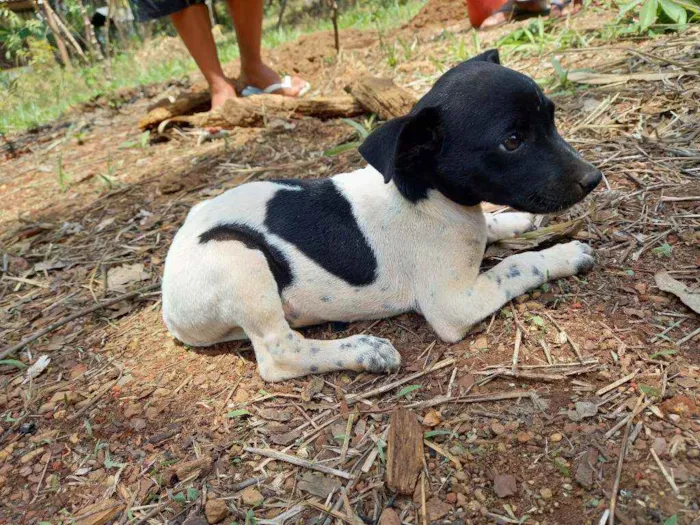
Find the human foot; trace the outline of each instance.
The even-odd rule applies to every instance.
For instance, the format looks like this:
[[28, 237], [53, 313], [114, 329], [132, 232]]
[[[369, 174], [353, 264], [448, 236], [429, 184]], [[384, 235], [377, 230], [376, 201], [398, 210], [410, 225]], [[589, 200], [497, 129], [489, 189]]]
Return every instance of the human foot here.
[[[282, 83], [282, 79], [274, 70], [262, 63], [243, 68], [237, 82], [237, 88], [240, 94], [246, 87], [251, 86], [263, 90], [274, 84]], [[295, 76], [291, 78], [291, 86], [284, 86], [272, 93], [290, 97], [297, 97], [308, 84], [301, 78]]]
[[570, 13], [575, 14], [581, 9], [582, 5], [582, 0], [552, 0], [551, 5], [550, 12], [550, 16], [554, 18], [559, 18], [565, 16]]
[[215, 84], [210, 85], [211, 97], [211, 110], [215, 110], [223, 106], [226, 101], [231, 98], [235, 98], [237, 96], [235, 88], [229, 81], [225, 79]]
[[[508, 0], [504, 5], [494, 12], [482, 22], [478, 29], [489, 29], [503, 24], [512, 20], [517, 20], [548, 13], [546, 0]], [[562, 2], [567, 0], [558, 0]]]

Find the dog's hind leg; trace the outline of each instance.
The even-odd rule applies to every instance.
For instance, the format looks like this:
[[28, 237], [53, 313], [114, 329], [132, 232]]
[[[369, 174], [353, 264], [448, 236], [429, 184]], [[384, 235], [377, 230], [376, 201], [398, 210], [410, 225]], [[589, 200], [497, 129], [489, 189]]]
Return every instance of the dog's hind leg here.
[[400, 365], [400, 354], [387, 340], [363, 335], [334, 340], [317, 340], [307, 339], [290, 327], [284, 316], [283, 308], [276, 283], [271, 272], [266, 267], [260, 269], [247, 279], [245, 294], [248, 299], [245, 309], [239, 308], [234, 323], [243, 329], [252, 342], [261, 376], [267, 381], [279, 381], [311, 374], [346, 369], [358, 371], [364, 370], [376, 373], [395, 371]]
[[484, 214], [487, 226], [487, 243], [491, 243], [511, 238], [533, 229], [535, 216], [529, 213], [519, 212], [509, 212], [496, 215], [489, 213]]

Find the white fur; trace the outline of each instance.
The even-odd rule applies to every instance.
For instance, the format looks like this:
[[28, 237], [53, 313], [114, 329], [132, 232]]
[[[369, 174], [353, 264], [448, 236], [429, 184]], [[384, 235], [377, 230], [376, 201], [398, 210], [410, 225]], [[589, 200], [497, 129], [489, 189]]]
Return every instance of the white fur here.
[[[377, 258], [377, 278], [370, 286], [354, 287], [320, 267], [292, 244], [268, 232], [264, 224], [266, 204], [282, 186], [273, 182], [257, 182], [244, 185], [194, 207], [176, 236], [167, 257], [163, 282], [163, 317], [171, 333], [186, 344], [204, 346], [248, 336], [253, 344], [261, 375], [265, 380], [276, 381], [318, 372], [345, 369], [379, 372], [398, 369], [401, 357], [388, 341], [370, 336], [358, 336], [328, 341], [308, 340], [290, 328], [316, 324], [330, 320], [353, 321], [384, 318], [408, 311], [420, 311], [443, 340], [459, 341], [473, 324], [490, 315], [512, 298], [551, 279], [573, 275], [580, 266], [592, 263], [590, 248], [576, 241], [542, 251], [513, 255], [480, 276], [479, 269], [486, 243], [505, 238], [533, 227], [531, 214], [500, 214], [495, 218], [482, 212], [480, 206], [464, 207], [431, 190], [428, 198], [414, 204], [402, 197], [393, 183], [385, 184], [381, 175], [370, 166], [357, 171], [333, 177], [333, 181], [351, 205], [356, 220]], [[222, 222], [239, 222], [264, 233], [268, 242], [283, 252], [290, 264], [295, 281], [280, 294], [263, 254], [237, 241], [199, 243], [199, 235]]]

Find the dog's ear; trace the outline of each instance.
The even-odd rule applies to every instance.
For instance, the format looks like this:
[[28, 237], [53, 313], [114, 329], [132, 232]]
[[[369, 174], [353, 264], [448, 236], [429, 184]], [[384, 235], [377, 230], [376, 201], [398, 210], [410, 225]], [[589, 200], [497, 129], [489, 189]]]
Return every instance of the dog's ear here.
[[412, 199], [417, 196], [410, 197], [404, 193], [404, 189], [415, 195], [415, 190], [424, 192], [430, 185], [428, 179], [436, 157], [442, 146], [442, 130], [439, 112], [435, 107], [426, 107], [408, 115], [390, 120], [368, 136], [360, 147], [359, 152], [368, 163], [383, 175], [386, 183], [393, 179], [404, 195]]
[[500, 59], [498, 49], [490, 49], [480, 54], [475, 56], [468, 60], [468, 62], [474, 61], [478, 61], [489, 62], [500, 65]]

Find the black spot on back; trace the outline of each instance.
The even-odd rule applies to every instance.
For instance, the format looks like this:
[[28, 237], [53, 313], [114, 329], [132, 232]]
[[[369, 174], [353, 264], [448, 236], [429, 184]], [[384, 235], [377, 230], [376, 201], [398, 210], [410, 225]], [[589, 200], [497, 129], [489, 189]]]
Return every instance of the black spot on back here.
[[377, 262], [373, 252], [357, 223], [350, 204], [329, 178], [318, 181], [288, 181], [284, 184], [301, 190], [281, 188], [267, 204], [265, 224], [269, 231], [294, 245], [303, 253], [327, 271], [352, 285], [359, 286], [372, 284], [376, 278]]
[[232, 223], [218, 225], [206, 231], [199, 236], [199, 242], [202, 244], [212, 241], [238, 241], [243, 243], [247, 248], [260, 251], [265, 257], [269, 267], [277, 284], [279, 292], [292, 283], [293, 277], [290, 266], [284, 254], [277, 248], [268, 243], [263, 234], [245, 225]]

